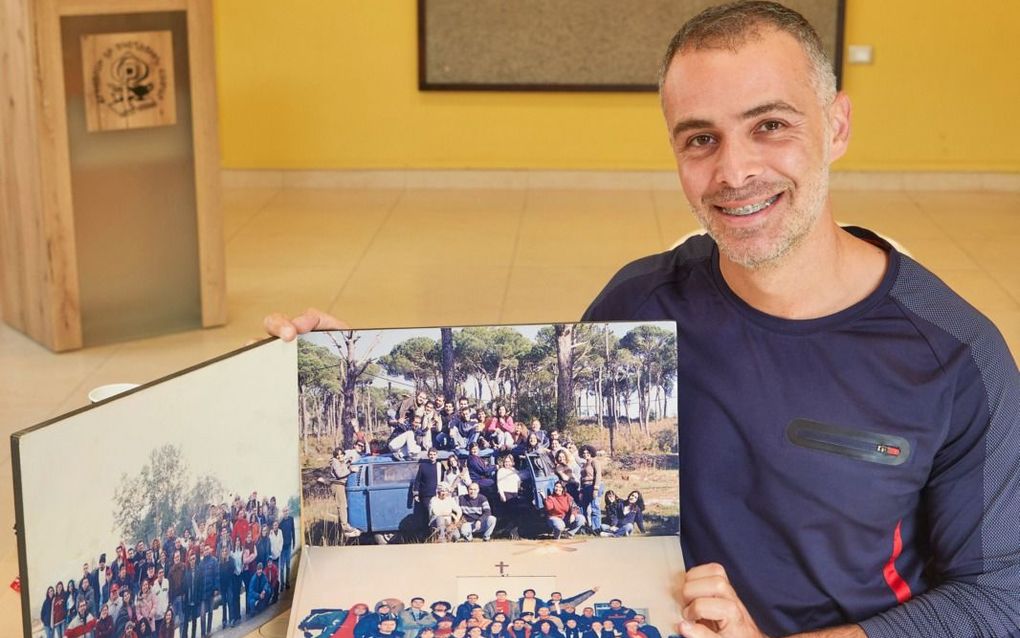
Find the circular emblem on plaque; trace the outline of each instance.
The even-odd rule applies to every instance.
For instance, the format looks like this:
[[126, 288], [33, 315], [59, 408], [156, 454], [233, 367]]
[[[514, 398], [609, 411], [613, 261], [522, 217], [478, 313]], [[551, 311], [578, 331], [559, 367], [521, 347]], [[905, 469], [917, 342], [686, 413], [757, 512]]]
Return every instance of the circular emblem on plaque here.
[[87, 113], [90, 130], [118, 129], [170, 124], [174, 122], [172, 38], [170, 32], [91, 34], [83, 38], [83, 47], [87, 86]]

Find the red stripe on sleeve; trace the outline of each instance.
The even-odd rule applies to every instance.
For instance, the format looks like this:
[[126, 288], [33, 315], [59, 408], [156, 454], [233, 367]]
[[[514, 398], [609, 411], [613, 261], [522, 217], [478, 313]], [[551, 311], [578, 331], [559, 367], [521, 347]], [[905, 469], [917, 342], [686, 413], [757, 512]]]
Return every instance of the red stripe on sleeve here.
[[902, 520], [898, 522], [893, 535], [893, 550], [889, 559], [883, 568], [884, 580], [895, 595], [898, 602], [902, 604], [911, 599], [912, 595], [909, 585], [904, 581], [896, 569], [895, 562], [902, 552], [903, 547], [901, 533]]

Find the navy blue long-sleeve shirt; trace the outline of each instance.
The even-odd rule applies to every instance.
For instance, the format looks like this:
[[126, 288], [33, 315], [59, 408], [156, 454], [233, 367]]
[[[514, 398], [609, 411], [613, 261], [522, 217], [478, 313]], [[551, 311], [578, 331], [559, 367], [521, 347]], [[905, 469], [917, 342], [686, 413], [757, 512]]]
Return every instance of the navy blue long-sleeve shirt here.
[[846, 229], [888, 250], [888, 269], [879, 287], [863, 301], [829, 317], [789, 321], [759, 312], [734, 295], [721, 276], [717, 246], [708, 236], [697, 236], [673, 251], [635, 261], [621, 270], [586, 311], [584, 320], [675, 320], [678, 324], [678, 381], [683, 549], [688, 565], [720, 562], [761, 629], [772, 636], [855, 622], [872, 638], [1020, 636], [1020, 380], [1014, 360], [995, 326], [929, 272], [866, 230]]

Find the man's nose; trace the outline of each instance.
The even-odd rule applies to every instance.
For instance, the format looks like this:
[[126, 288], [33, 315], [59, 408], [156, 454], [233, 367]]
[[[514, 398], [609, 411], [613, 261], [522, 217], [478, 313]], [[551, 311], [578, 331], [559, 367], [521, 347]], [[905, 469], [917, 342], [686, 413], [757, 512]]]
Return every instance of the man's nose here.
[[720, 144], [716, 157], [717, 161], [715, 178], [718, 184], [733, 188], [739, 188], [763, 173], [763, 160], [761, 151], [755, 143], [751, 140], [737, 136], [725, 138]]

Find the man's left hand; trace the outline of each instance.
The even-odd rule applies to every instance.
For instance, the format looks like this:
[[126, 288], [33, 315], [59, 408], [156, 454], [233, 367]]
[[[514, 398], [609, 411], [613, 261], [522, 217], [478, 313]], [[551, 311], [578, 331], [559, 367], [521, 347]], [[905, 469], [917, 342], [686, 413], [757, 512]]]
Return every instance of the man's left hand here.
[[677, 626], [678, 632], [685, 638], [768, 638], [758, 627], [733, 588], [723, 567], [719, 564], [711, 563], [691, 568], [678, 585], [675, 595], [681, 606], [683, 619]]

